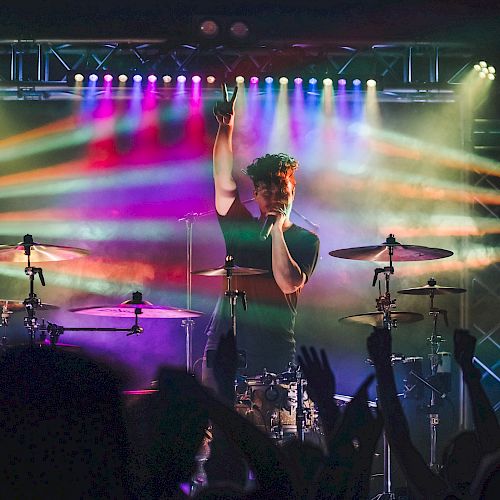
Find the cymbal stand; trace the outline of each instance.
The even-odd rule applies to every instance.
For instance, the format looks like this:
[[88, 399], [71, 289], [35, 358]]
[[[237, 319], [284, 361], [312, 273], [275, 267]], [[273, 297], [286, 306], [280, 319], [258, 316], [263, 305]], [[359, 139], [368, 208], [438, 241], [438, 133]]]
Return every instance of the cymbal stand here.
[[379, 274], [383, 273], [385, 277], [385, 292], [383, 295], [381, 292], [379, 283], [379, 296], [376, 300], [378, 311], [383, 312], [383, 327], [390, 331], [393, 327], [397, 327], [396, 320], [391, 320], [391, 309], [394, 308], [396, 299], [391, 299], [390, 290], [390, 277], [394, 272], [392, 257], [393, 257], [393, 246], [389, 246], [389, 265], [382, 268], [376, 268], [374, 272], [374, 277], [372, 282], [372, 286], [375, 286], [378, 280]]
[[[437, 332], [437, 324], [439, 316], [442, 314], [446, 325], [448, 325], [447, 311], [434, 307], [434, 298], [435, 294], [432, 290], [430, 294], [430, 306], [429, 313], [433, 318], [433, 327], [431, 335], [427, 340], [430, 346], [431, 352], [429, 356], [431, 372], [431, 381], [436, 376], [439, 365], [439, 350], [440, 346], [443, 341], [442, 337]], [[439, 424], [439, 414], [437, 410], [437, 395], [441, 398], [447, 396], [431, 384], [426, 384], [431, 390], [431, 395], [429, 407], [430, 441], [430, 460], [429, 465], [431, 469], [437, 472], [439, 468], [436, 455], [437, 447], [437, 428]], [[431, 286], [436, 286], [436, 280], [432, 278], [427, 282]]]
[[236, 309], [237, 299], [241, 297], [244, 310], [247, 311], [247, 304], [246, 293], [245, 291], [235, 290], [232, 289], [232, 282], [234, 263], [234, 259], [231, 255], [227, 255], [225, 259], [226, 281], [227, 285], [225, 295], [228, 299], [230, 307], [230, 315], [233, 334], [236, 337]]
[[30, 258], [31, 254], [31, 248], [34, 244], [32, 236], [28, 234], [24, 236], [22, 245], [24, 248], [24, 252], [27, 257], [27, 267], [25, 267], [25, 274], [29, 279], [29, 296], [24, 301], [27, 315], [24, 319], [24, 325], [30, 336], [30, 344], [33, 345], [36, 333], [39, 327], [38, 321], [36, 315], [36, 309], [40, 306], [41, 302], [34, 291], [34, 279], [37, 274], [43, 287], [46, 285], [42, 268], [31, 266], [31, 262]]
[[0, 347], [6, 346], [8, 337], [7, 336], [7, 329], [9, 322], [10, 316], [12, 312], [8, 310], [8, 302], [7, 302], [2, 306], [1, 321], [1, 325], [3, 328], [3, 334], [0, 340]]

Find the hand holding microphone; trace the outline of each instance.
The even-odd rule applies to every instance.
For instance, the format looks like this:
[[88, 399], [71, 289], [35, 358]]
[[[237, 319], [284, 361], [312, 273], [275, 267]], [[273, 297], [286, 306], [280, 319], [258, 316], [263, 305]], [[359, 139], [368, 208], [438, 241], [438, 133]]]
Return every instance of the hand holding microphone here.
[[277, 220], [279, 216], [286, 217], [286, 210], [284, 206], [280, 206], [272, 209], [267, 215], [264, 221], [259, 237], [261, 241], [265, 241], [269, 236], [273, 227]]

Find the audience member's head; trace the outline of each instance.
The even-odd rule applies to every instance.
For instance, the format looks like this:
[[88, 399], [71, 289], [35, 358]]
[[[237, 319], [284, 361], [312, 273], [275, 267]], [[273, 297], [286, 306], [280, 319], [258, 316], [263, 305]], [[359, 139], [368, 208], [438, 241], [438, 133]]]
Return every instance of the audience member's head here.
[[85, 357], [67, 352], [45, 348], [16, 347], [5, 351], [0, 359], [0, 471], [3, 496], [7, 498], [100, 497], [126, 497], [125, 483], [127, 460], [126, 435], [122, 419], [120, 379], [106, 367]]

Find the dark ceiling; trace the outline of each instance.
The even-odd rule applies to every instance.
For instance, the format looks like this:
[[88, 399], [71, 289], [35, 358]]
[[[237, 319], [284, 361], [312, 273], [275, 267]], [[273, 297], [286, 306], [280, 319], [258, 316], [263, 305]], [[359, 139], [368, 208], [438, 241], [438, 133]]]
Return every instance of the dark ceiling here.
[[230, 19], [249, 19], [256, 41], [269, 38], [306, 39], [322, 37], [339, 40], [356, 40], [365, 39], [371, 41], [396, 40], [469, 42], [486, 46], [497, 45], [500, 37], [499, 1], [421, 0], [417, 1], [397, 0], [378, 1], [372, 0], [353, 1], [341, 0], [320, 1], [306, 0], [269, 1], [255, 0], [246, 1], [152, 0], [141, 2], [134, 0], [109, 1], [85, 0], [81, 1], [39, 0], [38, 2], [18, 1], [3, 6], [0, 18], [0, 38], [30, 39], [47, 38], [62, 38], [163, 37], [188, 41], [195, 40], [195, 21], [204, 16], [226, 16]]

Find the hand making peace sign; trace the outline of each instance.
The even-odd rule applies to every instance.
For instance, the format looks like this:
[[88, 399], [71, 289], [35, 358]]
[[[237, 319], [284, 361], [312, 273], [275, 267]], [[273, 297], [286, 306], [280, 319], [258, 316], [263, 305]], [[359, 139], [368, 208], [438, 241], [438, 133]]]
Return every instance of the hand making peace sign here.
[[232, 125], [234, 118], [234, 107], [238, 90], [237, 86], [234, 87], [233, 93], [230, 100], [228, 94], [227, 87], [224, 82], [221, 87], [222, 89], [222, 96], [223, 100], [216, 102], [213, 109], [213, 112], [219, 124], [228, 125]]

